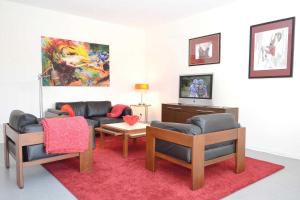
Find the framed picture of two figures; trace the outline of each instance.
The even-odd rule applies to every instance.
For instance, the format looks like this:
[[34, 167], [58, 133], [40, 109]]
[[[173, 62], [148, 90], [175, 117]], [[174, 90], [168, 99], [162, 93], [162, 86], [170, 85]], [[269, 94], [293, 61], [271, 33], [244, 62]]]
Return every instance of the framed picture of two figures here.
[[[249, 61], [249, 78], [263, 78], [286, 77], [292, 77], [293, 69], [294, 34], [295, 28], [295, 17], [291, 17], [274, 21], [253, 25], [250, 28], [250, 38]], [[214, 64], [220, 63], [220, 49], [221, 33], [213, 34], [190, 39], [189, 42], [189, 66], [199, 65]]]

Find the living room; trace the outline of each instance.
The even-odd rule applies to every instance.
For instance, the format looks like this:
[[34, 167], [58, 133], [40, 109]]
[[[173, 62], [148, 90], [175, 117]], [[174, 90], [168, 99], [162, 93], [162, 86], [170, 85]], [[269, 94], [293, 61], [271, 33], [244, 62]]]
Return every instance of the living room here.
[[[140, 93], [134, 89], [135, 83], [149, 82], [150, 89], [144, 94], [144, 101], [150, 104], [148, 121], [161, 120], [162, 103], [179, 103], [179, 75], [213, 74], [212, 98], [208, 105], [235, 107], [239, 107], [239, 123], [246, 128], [246, 149], [257, 158], [283, 165], [284, 169], [264, 179], [265, 183], [258, 182], [227, 197], [229, 199], [272, 199], [276, 197], [269, 191], [278, 191], [278, 186], [283, 185], [277, 198], [296, 199], [300, 192], [295, 189], [300, 186], [299, 181], [274, 183], [273, 187], [271, 182], [277, 180], [275, 176], [282, 176], [284, 180], [288, 180], [289, 174], [299, 172], [300, 148], [300, 138], [297, 134], [300, 130], [297, 124], [297, 103], [300, 99], [296, 91], [300, 81], [297, 65], [299, 62], [297, 40], [299, 33], [295, 30], [294, 35], [292, 66], [289, 77], [269, 78], [249, 78], [250, 26], [298, 16], [296, 2], [291, 0], [283, 1], [259, 0], [249, 1], [235, 0], [221, 1], [203, 1], [203, 9], [197, 1], [174, 2], [166, 1], [140, 2], [135, 5], [129, 1], [101, 1], [97, 5], [94, 0], [84, 4], [79, 1], [74, 1], [68, 10], [67, 1], [46, 1], [42, 3], [38, 1], [1, 0], [0, 5], [0, 18], [1, 30], [0, 35], [1, 75], [0, 86], [2, 93], [0, 123], [7, 123], [12, 110], [18, 109], [39, 116], [39, 84], [38, 75], [42, 73], [41, 52], [41, 37], [45, 36], [70, 40], [109, 45], [110, 61], [110, 87], [43, 87], [43, 111], [54, 107], [55, 102], [94, 101], [110, 101], [114, 104], [137, 104], [140, 100]], [[189, 66], [189, 39], [220, 33], [220, 62], [214, 64]], [[26, 172], [25, 189], [19, 190], [15, 183], [15, 177], [11, 176], [11, 183], [5, 179], [1, 180], [1, 186], [13, 192], [15, 199], [24, 198], [39, 198], [32, 194], [36, 187], [30, 187], [30, 180], [47, 185], [48, 178], [39, 181], [39, 176], [52, 176], [38, 168], [42, 175], [38, 175], [31, 171]], [[58, 194], [47, 198], [66, 199], [74, 198], [63, 186], [58, 184]], [[182, 103], [201, 105], [202, 100], [184, 99]], [[6, 172], [1, 158], [1, 176], [5, 177]], [[3, 131], [1, 126], [1, 143], [3, 143]], [[51, 192], [43, 187], [44, 193]], [[7, 197], [9, 193], [0, 190]], [[285, 172], [289, 167], [293, 170]], [[297, 19], [294, 27], [297, 29]], [[262, 187], [264, 192], [258, 192]], [[32, 178], [29, 174], [35, 174]], [[290, 196], [284, 196], [287, 192]]]

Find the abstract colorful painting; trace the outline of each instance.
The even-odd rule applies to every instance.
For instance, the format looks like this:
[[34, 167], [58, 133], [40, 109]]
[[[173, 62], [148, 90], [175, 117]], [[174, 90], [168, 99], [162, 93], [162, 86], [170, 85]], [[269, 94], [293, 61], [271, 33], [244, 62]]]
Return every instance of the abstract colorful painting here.
[[109, 86], [110, 84], [109, 48], [109, 45], [98, 44], [61, 39], [42, 36], [42, 70], [43, 86]]

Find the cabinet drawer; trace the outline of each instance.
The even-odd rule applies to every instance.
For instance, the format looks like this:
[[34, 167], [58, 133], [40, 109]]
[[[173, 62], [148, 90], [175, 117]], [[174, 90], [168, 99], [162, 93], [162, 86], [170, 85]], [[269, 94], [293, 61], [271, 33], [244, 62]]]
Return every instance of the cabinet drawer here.
[[230, 113], [234, 115], [236, 121], [238, 121], [238, 108], [234, 107], [227, 107], [207, 106], [188, 105], [182, 104], [162, 104], [162, 121], [169, 122], [178, 122], [185, 123], [187, 119], [196, 115], [219, 113]]

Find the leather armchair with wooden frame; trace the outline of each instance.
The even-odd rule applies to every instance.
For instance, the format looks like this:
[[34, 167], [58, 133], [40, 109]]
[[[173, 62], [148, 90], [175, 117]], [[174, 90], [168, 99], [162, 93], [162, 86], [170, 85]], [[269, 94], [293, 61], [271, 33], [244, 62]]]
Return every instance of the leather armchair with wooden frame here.
[[[44, 132], [38, 128], [39, 124], [27, 124], [27, 125], [17, 122], [22, 125], [21, 129], [25, 131], [17, 130], [11, 126], [8, 122], [3, 125], [4, 140], [4, 152], [5, 164], [6, 168], [10, 168], [9, 157], [10, 154], [16, 161], [16, 174], [17, 184], [20, 188], [24, 188], [24, 183], [23, 168], [25, 167], [42, 164], [74, 157], [79, 157], [80, 161], [80, 172], [85, 172], [90, 170], [92, 166], [92, 145], [93, 141], [92, 133], [92, 129], [90, 129], [89, 138], [89, 145], [87, 150], [83, 152], [63, 154], [45, 154], [45, 152], [40, 152], [43, 151], [44, 138]], [[39, 148], [32, 151], [40, 151], [38, 152], [33, 152], [33, 156], [32, 159], [27, 157], [29, 153], [27, 147], [32, 148]], [[22, 115], [21, 111], [13, 111], [18, 115]], [[34, 131], [27, 131], [31, 129]], [[24, 115], [29, 115], [28, 113]]]
[[[231, 114], [213, 114], [211, 115], [203, 115], [200, 125], [204, 125], [199, 130], [203, 133], [198, 133], [194, 125], [188, 124], [161, 122], [153, 127], [152, 125], [147, 127], [146, 132], [146, 168], [149, 170], [154, 172], [156, 168], [155, 163], [156, 158], [164, 159], [184, 167], [191, 169], [192, 181], [192, 190], [196, 190], [200, 188], [204, 185], [204, 167], [216, 163], [235, 157], [235, 173], [242, 173], [245, 169], [245, 128], [241, 128], [237, 125], [232, 128], [226, 124], [229, 118], [230, 123], [234, 123], [231, 119], [231, 117], [225, 116]], [[176, 151], [182, 155], [182, 148], [187, 154], [187, 160], [184, 158], [176, 157]], [[168, 152], [159, 150], [158, 144], [164, 141], [163, 145], [167, 146]], [[192, 130], [193, 134], [187, 134], [186, 129], [187, 126], [190, 132], [190, 125], [194, 130]], [[225, 130], [217, 130], [223, 128], [220, 124], [225, 122]], [[180, 131], [181, 126], [185, 126], [183, 132]], [[221, 118], [216, 120], [210, 120], [217, 117]], [[214, 128], [214, 123], [218, 127]], [[176, 127], [180, 125], [180, 129]]]

